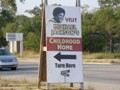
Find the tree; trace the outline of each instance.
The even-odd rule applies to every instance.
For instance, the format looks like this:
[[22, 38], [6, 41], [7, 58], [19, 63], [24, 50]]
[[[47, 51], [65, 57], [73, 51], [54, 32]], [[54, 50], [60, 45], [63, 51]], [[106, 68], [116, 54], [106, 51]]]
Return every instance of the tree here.
[[13, 16], [15, 15], [16, 9], [15, 0], [1, 0], [0, 4], [1, 2], [1, 7], [0, 8], [1, 8], [0, 12], [1, 10], [0, 15], [0, 34], [1, 32], [0, 39], [0, 47], [5, 46], [6, 46], [7, 43], [4, 36], [3, 35], [3, 30], [2, 30], [5, 25], [13, 20]]
[[36, 15], [32, 17], [23, 16], [25, 15], [16, 16], [13, 21], [13, 22], [10, 23], [6, 25], [3, 29], [4, 29], [4, 36], [5, 34], [5, 33], [10, 32], [16, 32], [21, 33], [19, 32], [23, 33], [24, 39], [24, 49], [26, 50], [30, 50], [38, 52], [39, 51], [40, 37], [40, 33], [41, 23], [40, 25], [41, 21], [41, 15], [40, 10], [38, 14], [38, 10], [33, 11], [35, 10], [32, 11], [35, 13], [32, 13]]
[[82, 21], [83, 27], [82, 25], [83, 35], [83, 46], [84, 50], [95, 52], [95, 51], [99, 52], [97, 51], [108, 51], [113, 52], [114, 46], [119, 43], [120, 43], [120, 39], [119, 41], [120, 35], [120, 23], [119, 25], [120, 21], [120, 1], [118, 0], [98, 0], [99, 2], [99, 4], [101, 8], [96, 11], [95, 11], [91, 13], [87, 11], [87, 7], [83, 8], [82, 15]]
[[116, 13], [117, 14], [120, 12], [116, 11], [115, 7], [113, 10], [113, 7], [110, 6], [110, 7], [103, 8], [99, 10], [95, 13], [93, 17], [96, 21], [94, 26], [94, 30], [95, 28], [96, 32], [99, 32], [102, 36], [103, 34], [103, 38], [104, 37], [106, 41], [109, 46], [109, 51], [112, 52], [113, 52], [113, 47], [115, 43], [114, 41], [115, 41], [117, 35], [118, 37], [119, 31], [120, 30], [116, 28], [119, 26], [117, 26], [119, 21], [117, 20], [120, 20], [116, 17]]
[[101, 8], [110, 7], [119, 6], [120, 4], [120, 0], [98, 0], [98, 3]]
[[27, 10], [25, 11], [29, 13], [30, 14], [34, 14], [32, 15], [37, 16], [41, 14], [42, 10], [41, 11], [41, 6], [39, 7], [34, 7], [34, 9], [32, 10]]
[[87, 13], [89, 12], [82, 14], [82, 28], [83, 42], [83, 50], [89, 52], [99, 52], [103, 51], [103, 48], [105, 44], [104, 43], [104, 38], [100, 35], [96, 33], [93, 27], [95, 24], [95, 20], [93, 19], [94, 13]]
[[[7, 44], [7, 43], [5, 39], [5, 36], [3, 34], [4, 30], [3, 32], [3, 27], [4, 27], [9, 23], [13, 21], [17, 10], [16, 4], [15, 0], [0, 0], [0, 34], [1, 32], [0, 37], [0, 47], [8, 45]], [[22, 2], [25, 0], [20, 0]]]

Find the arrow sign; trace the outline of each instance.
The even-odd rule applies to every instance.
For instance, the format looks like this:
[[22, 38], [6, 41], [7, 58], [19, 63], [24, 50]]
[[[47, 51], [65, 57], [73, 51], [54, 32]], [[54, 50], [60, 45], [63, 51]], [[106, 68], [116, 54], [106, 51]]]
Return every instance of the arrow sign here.
[[61, 52], [58, 53], [58, 54], [53, 57], [55, 58], [59, 61], [61, 62], [61, 59], [76, 59], [76, 55], [61, 55]]

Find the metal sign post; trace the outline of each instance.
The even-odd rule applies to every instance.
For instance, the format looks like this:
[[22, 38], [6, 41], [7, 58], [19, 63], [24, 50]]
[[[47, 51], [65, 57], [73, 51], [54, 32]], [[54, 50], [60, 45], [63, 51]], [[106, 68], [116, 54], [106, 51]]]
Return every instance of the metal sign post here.
[[[76, 0], [76, 5], [77, 7], [81, 7], [81, 3], [80, 0]], [[81, 81], [80, 86], [81, 90], [84, 90], [84, 83], [82, 82]]]
[[20, 56], [24, 55], [23, 54], [23, 41], [20, 41]]
[[[76, 7], [81, 7], [81, 5], [80, 0], [76, 0]], [[84, 90], [84, 83], [82, 82], [81, 81], [80, 86], [81, 90]], [[70, 87], [73, 87], [74, 86], [73, 83], [70, 83]]]
[[12, 54], [14, 54], [14, 41], [12, 41]]

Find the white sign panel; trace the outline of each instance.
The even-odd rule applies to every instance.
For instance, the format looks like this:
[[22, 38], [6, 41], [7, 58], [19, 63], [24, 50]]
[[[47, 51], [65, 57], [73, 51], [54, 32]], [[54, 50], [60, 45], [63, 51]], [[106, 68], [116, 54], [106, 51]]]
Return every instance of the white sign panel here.
[[67, 83], [78, 82], [83, 82], [83, 73], [82, 56], [82, 45], [81, 28], [81, 22], [80, 7], [76, 7], [50, 6], [46, 6], [45, 14], [46, 16], [46, 34], [47, 52], [47, 82], [50, 83], [64, 83], [69, 82]]
[[23, 39], [23, 33], [6, 33], [6, 40], [9, 41], [22, 41]]

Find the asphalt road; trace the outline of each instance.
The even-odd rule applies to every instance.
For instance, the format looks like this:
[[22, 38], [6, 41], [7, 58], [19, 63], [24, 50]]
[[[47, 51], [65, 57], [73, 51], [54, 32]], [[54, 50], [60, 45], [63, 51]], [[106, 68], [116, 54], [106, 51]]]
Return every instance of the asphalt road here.
[[10, 70], [12, 69], [7, 69], [7, 68], [0, 70], [0, 77], [5, 78], [12, 79], [25, 80], [23, 79], [28, 80], [37, 80], [38, 76], [38, 63], [36, 62], [19, 62], [19, 64], [17, 70], [13, 71]]
[[120, 65], [114, 64], [107, 64], [101, 65], [102, 64], [98, 65], [93, 64], [95, 65], [89, 64], [91, 65], [84, 65], [84, 80], [89, 82], [93, 82], [102, 83], [111, 84], [120, 85]]
[[[84, 78], [85, 82], [99, 83], [108, 84], [116, 85], [120, 85], [120, 65], [114, 64], [96, 64], [98, 65], [94, 64], [84, 64]], [[11, 71], [10, 69], [6, 69], [0, 70], [0, 77], [11, 79], [16, 79], [21, 80], [19, 79], [33, 80], [37, 80], [38, 76], [38, 63], [36, 62], [20, 62], [17, 70], [15, 71]]]

